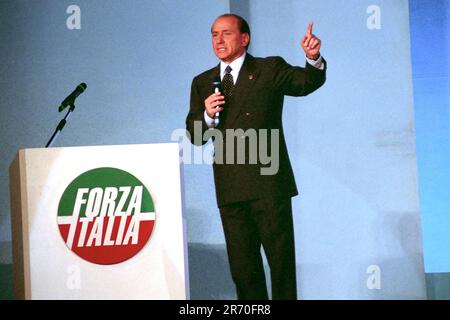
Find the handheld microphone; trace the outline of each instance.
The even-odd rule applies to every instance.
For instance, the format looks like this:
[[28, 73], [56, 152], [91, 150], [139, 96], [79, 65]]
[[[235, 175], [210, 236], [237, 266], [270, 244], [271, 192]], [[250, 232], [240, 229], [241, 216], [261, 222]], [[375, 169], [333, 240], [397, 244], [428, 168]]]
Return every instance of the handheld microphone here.
[[214, 81], [213, 83], [212, 81], [213, 90], [214, 88], [214, 93], [218, 92], [220, 91], [221, 83], [220, 81]]
[[[220, 92], [221, 84], [221, 82], [219, 81], [214, 81], [213, 83], [212, 81], [213, 90], [214, 88], [214, 93]], [[219, 122], [219, 112], [216, 112], [214, 119], [214, 123], [216, 127], [217, 126]]]
[[80, 94], [84, 92], [87, 86], [85, 83], [80, 83], [71, 94], [65, 98], [58, 108], [59, 112], [60, 112], [66, 108], [68, 106], [73, 105], [75, 100]]

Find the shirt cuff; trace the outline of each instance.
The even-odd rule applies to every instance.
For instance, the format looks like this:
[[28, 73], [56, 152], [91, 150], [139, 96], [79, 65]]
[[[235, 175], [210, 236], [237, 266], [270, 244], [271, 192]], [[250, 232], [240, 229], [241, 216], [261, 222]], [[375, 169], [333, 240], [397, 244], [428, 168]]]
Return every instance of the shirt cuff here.
[[215, 123], [214, 119], [209, 117], [205, 109], [204, 114], [204, 118], [206, 123], [208, 127], [208, 128], [212, 128], [215, 127]]
[[306, 61], [311, 65], [316, 68], [322, 70], [324, 70], [324, 65], [323, 60], [321, 55], [318, 56], [320, 57], [316, 60], [308, 59], [310, 58], [306, 57]]

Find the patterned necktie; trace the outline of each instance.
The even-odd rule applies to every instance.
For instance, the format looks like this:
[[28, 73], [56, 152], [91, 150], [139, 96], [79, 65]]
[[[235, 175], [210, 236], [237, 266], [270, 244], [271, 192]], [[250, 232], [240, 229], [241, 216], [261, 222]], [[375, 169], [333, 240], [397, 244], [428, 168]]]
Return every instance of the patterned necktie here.
[[225, 101], [228, 102], [231, 98], [233, 94], [234, 83], [232, 73], [231, 75], [232, 68], [229, 66], [227, 66], [225, 70], [225, 74], [222, 80], [223, 93], [225, 97]]

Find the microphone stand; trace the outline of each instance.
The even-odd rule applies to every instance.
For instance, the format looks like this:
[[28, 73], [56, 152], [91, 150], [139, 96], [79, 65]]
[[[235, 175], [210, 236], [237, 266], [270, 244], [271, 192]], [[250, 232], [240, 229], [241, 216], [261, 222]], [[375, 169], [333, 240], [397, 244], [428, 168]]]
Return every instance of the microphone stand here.
[[59, 135], [62, 130], [67, 122], [68, 119], [71, 113], [75, 108], [75, 106], [73, 102], [71, 105], [70, 103], [70, 107], [64, 118], [60, 121], [53, 134], [48, 142], [45, 147], [46, 148], [51, 147], [53, 143], [55, 138]]

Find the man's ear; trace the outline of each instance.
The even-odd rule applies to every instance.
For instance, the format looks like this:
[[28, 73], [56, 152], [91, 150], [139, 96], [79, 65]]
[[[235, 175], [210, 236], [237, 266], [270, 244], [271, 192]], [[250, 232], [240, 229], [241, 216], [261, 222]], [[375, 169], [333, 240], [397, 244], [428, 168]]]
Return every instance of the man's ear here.
[[248, 33], [243, 33], [242, 36], [242, 44], [244, 47], [248, 46], [250, 39], [250, 37]]

